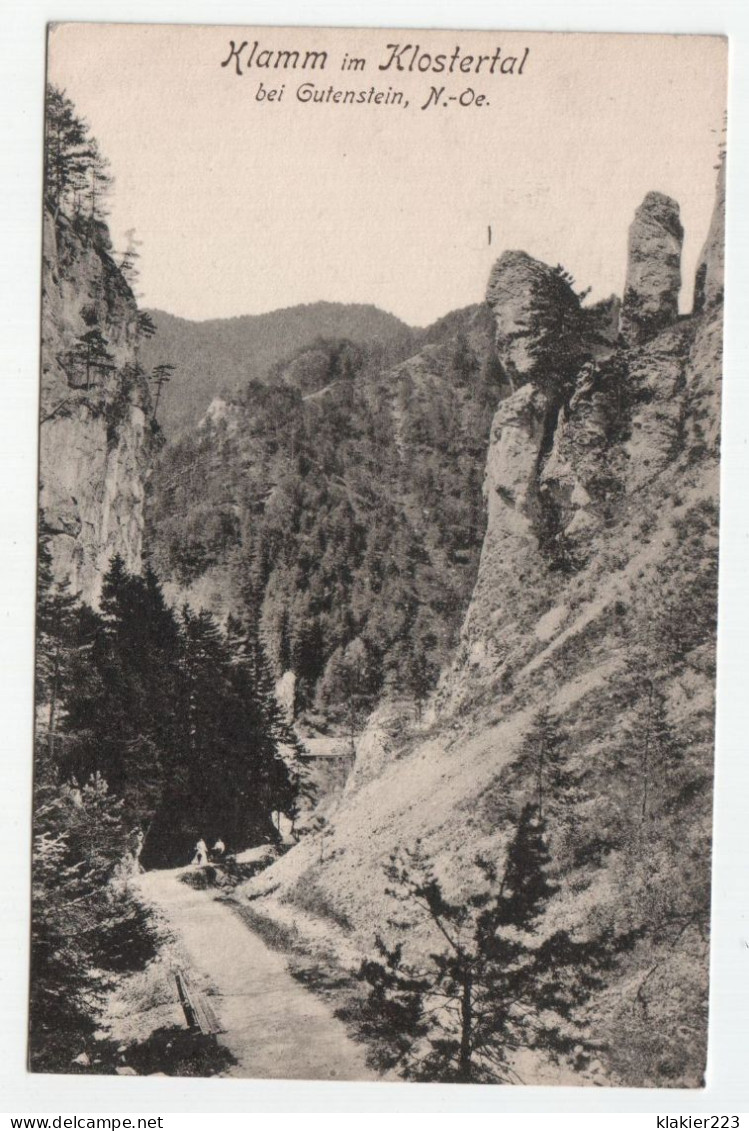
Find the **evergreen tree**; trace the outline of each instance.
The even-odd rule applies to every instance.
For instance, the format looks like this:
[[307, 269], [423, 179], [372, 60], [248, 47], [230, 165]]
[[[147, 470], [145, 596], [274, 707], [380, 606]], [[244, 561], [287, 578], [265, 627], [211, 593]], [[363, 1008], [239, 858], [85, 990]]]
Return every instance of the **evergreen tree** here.
[[98, 327], [94, 327], [76, 339], [72, 348], [65, 357], [64, 363], [68, 373], [69, 383], [75, 387], [82, 387], [87, 390], [105, 374], [116, 369], [114, 358], [109, 349], [109, 342]]
[[156, 332], [156, 326], [148, 311], [139, 311], [137, 321], [137, 325], [139, 338], [144, 339], [153, 337]]
[[319, 703], [338, 713], [345, 724], [352, 748], [357, 734], [362, 727], [373, 702], [375, 682], [366, 645], [361, 638], [355, 638], [345, 648], [338, 648], [329, 661], [320, 688]]
[[101, 152], [98, 141], [94, 138], [90, 138], [88, 143], [84, 206], [89, 232], [93, 231], [94, 227], [104, 221], [106, 216], [106, 199], [114, 183], [109, 170], [109, 161]]
[[[34, 1068], [49, 1071], [68, 1071], [73, 1057], [83, 1049], [99, 1025], [100, 1009], [112, 970], [136, 967], [152, 956], [154, 945], [147, 914], [129, 898], [126, 888], [113, 886], [114, 878], [138, 845], [135, 823], [100, 773], [90, 774], [80, 757], [77, 702], [84, 687], [90, 695], [93, 673], [94, 634], [100, 619], [54, 582], [47, 527], [40, 519], [37, 655], [37, 727], [34, 784], [34, 844], [32, 876], [30, 1059]], [[90, 740], [103, 733], [110, 720], [94, 720]]]
[[572, 392], [576, 375], [585, 361], [589, 359], [590, 353], [587, 343], [585, 318], [580, 301], [586, 296], [574, 292], [574, 278], [559, 264], [551, 275], [534, 285], [529, 323], [532, 331], [527, 344], [528, 351], [534, 360], [533, 381], [548, 395], [551, 402], [557, 406]]
[[161, 363], [154, 368], [152, 376], [152, 380], [156, 391], [153, 410], [153, 419], [157, 418], [159, 404], [164, 386], [170, 381], [175, 369], [175, 365], [168, 363]]
[[81, 779], [99, 771], [123, 801], [133, 821], [145, 828], [159, 803], [165, 781], [174, 766], [181, 744], [178, 675], [178, 634], [173, 615], [167, 607], [157, 579], [149, 568], [142, 578], [128, 574], [121, 556], [115, 556], [103, 581], [100, 616], [91, 619], [89, 647], [69, 699], [67, 725], [75, 773]]
[[[180, 628], [180, 670], [178, 700], [181, 724], [180, 754], [169, 775], [162, 804], [158, 807], [144, 847], [144, 859], [149, 863], [175, 863], [187, 860], [198, 837], [222, 839], [229, 849], [237, 849], [275, 837], [271, 813], [293, 808], [295, 798], [294, 757], [297, 745], [274, 700], [272, 679], [259, 643], [250, 638], [239, 623], [231, 619], [226, 636], [208, 612], [194, 613], [184, 608]], [[290, 739], [285, 761], [280, 745]]]
[[569, 764], [568, 737], [551, 711], [544, 707], [535, 716], [525, 741], [520, 767], [530, 762], [535, 782], [535, 802], [540, 818], [552, 816], [562, 819], [581, 798], [581, 792], [577, 776], [572, 771]]
[[80, 627], [78, 601], [69, 593], [67, 584], [57, 585], [54, 580], [50, 547], [51, 533], [42, 512], [40, 512], [37, 560], [37, 591], [35, 692], [37, 704], [44, 705], [45, 722], [38, 724], [38, 736], [46, 739], [50, 764], [55, 766], [58, 755], [56, 742], [60, 726], [60, 717], [64, 710], [71, 679], [75, 654], [84, 645]]
[[105, 218], [105, 199], [113, 183], [107, 160], [101, 152], [98, 142], [90, 133], [87, 123], [76, 114], [73, 103], [61, 90], [48, 84], [45, 111], [45, 198], [56, 220], [61, 214], [66, 214], [71, 220], [84, 222], [84, 231], [90, 236]]
[[154, 954], [155, 942], [147, 913], [130, 899], [127, 889], [114, 883], [126, 859], [136, 850], [137, 836], [124, 817], [122, 802], [113, 797], [102, 777], [94, 777], [82, 786], [58, 784], [43, 747], [38, 750], [35, 779], [35, 806], [32, 884], [30, 1027], [30, 1062], [37, 1071], [69, 1071], [72, 1059], [86, 1048], [100, 1024], [102, 1006], [114, 971], [140, 969]]
[[56, 219], [61, 210], [72, 210], [82, 190], [88, 166], [88, 129], [86, 123], [76, 115], [73, 103], [56, 87], [48, 84], [45, 111], [45, 197]]

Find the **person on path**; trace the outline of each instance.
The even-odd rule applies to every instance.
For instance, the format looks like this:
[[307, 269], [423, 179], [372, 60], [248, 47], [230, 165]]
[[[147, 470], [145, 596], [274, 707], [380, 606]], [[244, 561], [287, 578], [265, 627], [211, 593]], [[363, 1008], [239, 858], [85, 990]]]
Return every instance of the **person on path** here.
[[225, 849], [225, 845], [222, 839], [219, 837], [216, 841], [213, 847], [212, 851], [215, 855], [219, 856], [223, 856]]
[[192, 862], [195, 865], [200, 866], [205, 865], [208, 861], [208, 850], [204, 839], [201, 836], [196, 845], [195, 855]]

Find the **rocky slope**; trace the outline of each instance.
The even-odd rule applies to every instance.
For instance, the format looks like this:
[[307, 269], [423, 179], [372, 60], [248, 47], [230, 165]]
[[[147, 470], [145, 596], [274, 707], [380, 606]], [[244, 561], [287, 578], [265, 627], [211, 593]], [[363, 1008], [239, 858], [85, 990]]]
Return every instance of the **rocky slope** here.
[[[476, 585], [455, 657], [421, 726], [403, 703], [376, 713], [358, 747], [356, 766], [324, 833], [308, 837], [247, 888], [256, 908], [309, 925], [309, 938], [339, 939], [341, 953], [371, 954], [374, 934], [394, 911], [383, 872], [392, 851], [420, 839], [450, 895], [468, 894], [476, 882], [475, 854], [501, 861], [513, 819], [534, 790], [536, 771], [531, 733], [540, 708], [548, 709], [560, 736], [574, 790], [548, 801], [550, 843], [560, 892], [547, 911], [544, 932], [565, 926], [581, 938], [634, 931], [638, 942], [588, 1007], [587, 1034], [599, 1050], [581, 1082], [695, 1087], [705, 1071], [714, 697], [722, 302], [722, 170], [715, 215], [699, 268], [693, 316], [677, 316], [681, 230], [676, 203], [658, 193], [648, 194], [632, 222], [625, 300], [586, 315], [565, 275], [519, 252], [505, 252], [492, 272], [487, 294], [500, 360], [517, 390], [501, 403], [493, 422], [486, 471], [487, 528]], [[572, 1081], [558, 1067], [535, 1063], [533, 1078]], [[411, 933], [406, 944], [427, 949], [435, 944], [425, 928]]]
[[44, 526], [49, 535], [56, 581], [69, 581], [71, 590], [93, 605], [97, 604], [102, 578], [114, 553], [120, 553], [128, 569], [137, 572], [141, 562], [144, 486], [154, 444], [149, 389], [138, 367], [138, 310], [130, 288], [110, 255], [108, 235], [104, 224], [78, 226], [61, 214], [56, 220], [50, 212], [45, 213], [43, 248], [40, 438], [40, 503]]

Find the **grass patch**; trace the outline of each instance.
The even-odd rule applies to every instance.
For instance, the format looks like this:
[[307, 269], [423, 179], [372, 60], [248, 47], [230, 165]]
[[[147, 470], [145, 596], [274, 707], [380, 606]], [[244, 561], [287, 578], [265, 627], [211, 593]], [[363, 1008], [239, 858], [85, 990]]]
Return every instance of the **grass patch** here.
[[348, 934], [352, 931], [353, 925], [347, 915], [330, 902], [326, 894], [315, 881], [310, 879], [308, 872], [294, 886], [286, 902], [299, 907], [315, 917], [328, 920]]

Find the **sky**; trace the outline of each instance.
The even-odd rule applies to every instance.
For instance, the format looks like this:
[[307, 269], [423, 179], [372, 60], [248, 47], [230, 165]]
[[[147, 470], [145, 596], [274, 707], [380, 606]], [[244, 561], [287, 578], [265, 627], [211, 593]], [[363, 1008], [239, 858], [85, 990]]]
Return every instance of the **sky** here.
[[[338, 30], [67, 23], [51, 30], [48, 79], [67, 91], [109, 158], [115, 179], [109, 217], [115, 248], [124, 248], [128, 228], [141, 240], [141, 304], [192, 319], [229, 317], [321, 300], [375, 304], [413, 325], [425, 325], [451, 310], [482, 300], [492, 262], [506, 248], [519, 248], [551, 264], [562, 263], [594, 300], [623, 290], [628, 228], [636, 208], [650, 189], [676, 198], [685, 229], [681, 309], [690, 309], [695, 264], [709, 225], [726, 88], [726, 41], [717, 37], [429, 31]], [[403, 91], [401, 104], [302, 103], [296, 89], [310, 81], [319, 90]], [[326, 50], [325, 70], [246, 67], [247, 52], [257, 40], [256, 62], [262, 51]], [[419, 46], [414, 71], [380, 70], [393, 44]], [[417, 70], [458, 49], [460, 53], [453, 74]], [[496, 56], [514, 71], [491, 74], [488, 60], [474, 73], [478, 56]], [[364, 70], [342, 71], [344, 56], [366, 59]], [[264, 90], [284, 88], [282, 100], [257, 99], [261, 82]], [[421, 110], [433, 87], [444, 89], [438, 104]], [[238, 63], [230, 55], [230, 42], [248, 44]]]

